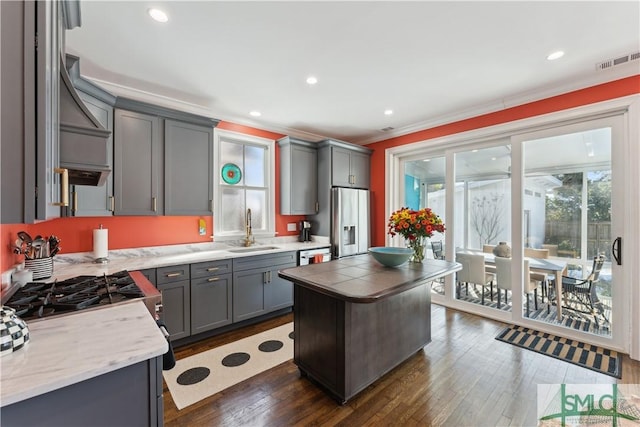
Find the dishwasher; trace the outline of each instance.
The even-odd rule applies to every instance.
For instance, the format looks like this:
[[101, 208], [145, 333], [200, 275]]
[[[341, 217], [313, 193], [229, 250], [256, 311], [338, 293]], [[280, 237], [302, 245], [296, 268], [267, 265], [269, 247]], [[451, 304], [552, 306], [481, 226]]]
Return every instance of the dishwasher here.
[[331, 254], [330, 247], [325, 247], [299, 251], [298, 256], [298, 266], [306, 265], [323, 262], [327, 262], [331, 260]]

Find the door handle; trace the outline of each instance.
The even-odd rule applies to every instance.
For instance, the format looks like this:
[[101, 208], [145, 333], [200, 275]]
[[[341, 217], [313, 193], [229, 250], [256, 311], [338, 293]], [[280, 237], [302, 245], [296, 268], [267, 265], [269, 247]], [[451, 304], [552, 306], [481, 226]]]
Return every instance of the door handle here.
[[54, 168], [54, 174], [61, 174], [61, 187], [60, 202], [53, 202], [52, 205], [57, 206], [65, 207], [69, 206], [69, 190], [68, 173], [68, 169], [62, 168]]
[[622, 239], [621, 237], [617, 237], [613, 242], [611, 250], [613, 258], [614, 258], [617, 264], [618, 265], [622, 265]]

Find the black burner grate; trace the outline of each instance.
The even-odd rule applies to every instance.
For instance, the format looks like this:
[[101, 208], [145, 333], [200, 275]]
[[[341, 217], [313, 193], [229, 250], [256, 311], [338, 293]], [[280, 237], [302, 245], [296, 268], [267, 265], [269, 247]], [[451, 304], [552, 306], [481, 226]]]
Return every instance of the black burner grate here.
[[15, 309], [17, 315], [26, 320], [77, 311], [93, 306], [116, 303], [127, 299], [144, 297], [144, 295], [128, 272], [122, 271], [110, 275], [96, 276], [78, 276], [58, 282], [48, 283], [34, 282], [28, 283], [17, 291], [8, 301], [5, 305]]

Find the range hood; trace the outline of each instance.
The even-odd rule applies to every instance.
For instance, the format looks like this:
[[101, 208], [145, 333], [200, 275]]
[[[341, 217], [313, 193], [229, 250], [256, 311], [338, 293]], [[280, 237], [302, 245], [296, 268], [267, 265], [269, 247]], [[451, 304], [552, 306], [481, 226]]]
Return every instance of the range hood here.
[[80, 185], [100, 186], [104, 184], [110, 172], [108, 153], [108, 145], [111, 132], [103, 127], [87, 108], [74, 87], [65, 66], [61, 63], [60, 70], [60, 87], [59, 100], [60, 132], [59, 136], [60, 148], [60, 167], [68, 170], [69, 184]]

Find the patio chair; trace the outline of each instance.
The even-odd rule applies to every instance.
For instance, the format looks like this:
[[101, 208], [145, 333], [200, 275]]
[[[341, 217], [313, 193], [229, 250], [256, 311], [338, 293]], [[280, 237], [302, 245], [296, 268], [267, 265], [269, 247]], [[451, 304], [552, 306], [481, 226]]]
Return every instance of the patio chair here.
[[547, 249], [549, 251], [549, 255], [553, 257], [557, 257], [558, 255], [558, 245], [552, 244], [542, 244], [542, 248], [545, 249]]
[[593, 264], [590, 274], [584, 280], [566, 276], [562, 277], [562, 289], [566, 297], [567, 304], [564, 308], [584, 313], [593, 315], [597, 327], [599, 327], [598, 315], [601, 314], [608, 323], [608, 319], [604, 316], [604, 309], [597, 295], [596, 287], [605, 259], [602, 255], [594, 257]]
[[[548, 287], [549, 279], [546, 274], [542, 273], [535, 272], [531, 272], [530, 275], [531, 280], [537, 281], [542, 284], [541, 289], [541, 301], [544, 302], [544, 298], [547, 293], [548, 295]], [[524, 248], [524, 255], [525, 257], [541, 259], [548, 259], [550, 254], [549, 249]]]
[[443, 245], [442, 241], [431, 241], [431, 246], [433, 254], [434, 259], [444, 260], [445, 259], [443, 249]]
[[[513, 289], [511, 274], [512, 274], [512, 258], [495, 257], [496, 271], [496, 278], [498, 294], [498, 308], [500, 308], [501, 300], [501, 290], [505, 290], [505, 304], [507, 303], [508, 291]], [[526, 296], [526, 311], [527, 317], [529, 317], [530, 307], [529, 295], [533, 292], [534, 294], [534, 306], [537, 311], [538, 307], [537, 290], [539, 281], [531, 278], [528, 260], [524, 260], [523, 269], [523, 276], [529, 279], [525, 282], [524, 293]]]
[[485, 271], [484, 255], [456, 253], [456, 261], [462, 264], [462, 269], [457, 274], [457, 290], [458, 298], [460, 295], [460, 289], [461, 283], [465, 283], [467, 294], [468, 296], [468, 284], [480, 285], [482, 288], [482, 294], [481, 301], [484, 306], [485, 289], [486, 285], [490, 286], [490, 297], [493, 302], [493, 282], [496, 276]]

